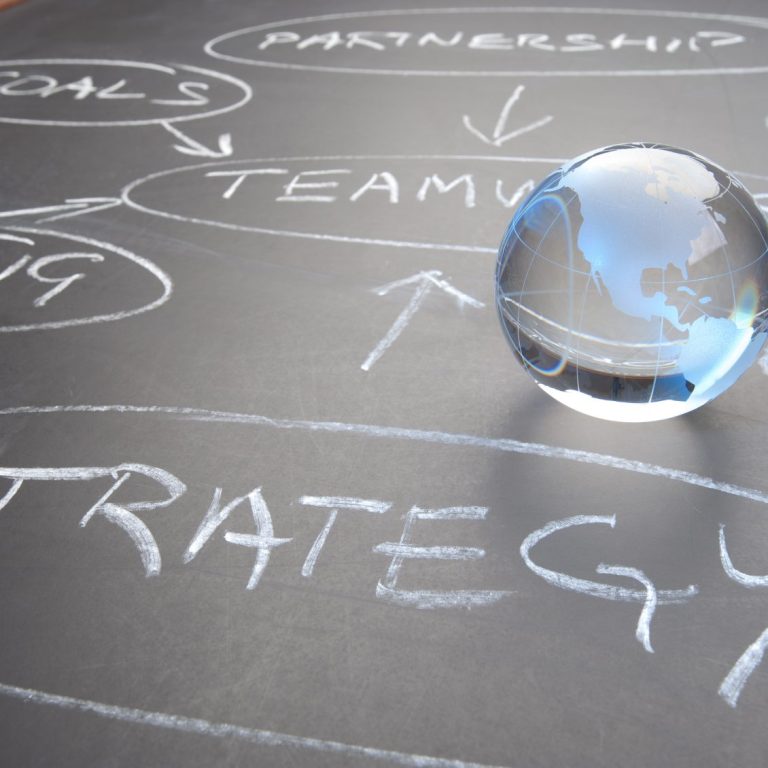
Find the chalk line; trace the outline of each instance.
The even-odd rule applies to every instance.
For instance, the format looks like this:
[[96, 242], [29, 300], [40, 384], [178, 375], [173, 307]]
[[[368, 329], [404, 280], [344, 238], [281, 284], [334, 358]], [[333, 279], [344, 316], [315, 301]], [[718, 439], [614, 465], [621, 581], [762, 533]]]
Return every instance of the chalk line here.
[[391, 282], [374, 290], [377, 295], [384, 296], [393, 289], [415, 283], [417, 287], [409, 302], [396, 319], [385, 335], [377, 344], [360, 367], [364, 371], [368, 372], [378, 360], [394, 343], [416, 313], [433, 286], [437, 287], [457, 300], [460, 309], [466, 304], [478, 308], [484, 308], [484, 303], [458, 290], [445, 279], [439, 279], [443, 273], [439, 270], [432, 270], [421, 272], [407, 278]]
[[616, 566], [601, 564], [596, 569], [598, 573], [602, 574], [622, 576], [637, 580], [646, 590], [646, 598], [636, 628], [636, 638], [643, 646], [648, 653], [654, 653], [650, 639], [650, 623], [656, 608], [658, 601], [657, 591], [654, 585], [642, 571], [633, 567]]
[[95, 715], [106, 719], [154, 727], [160, 729], [220, 738], [229, 738], [253, 744], [275, 747], [291, 747], [311, 751], [363, 757], [412, 768], [502, 768], [472, 762], [380, 749], [335, 741], [300, 736], [274, 731], [210, 721], [203, 719], [114, 705], [0, 683], [0, 695], [32, 704], [57, 707], [62, 709]]
[[207, 77], [215, 81], [222, 81], [240, 90], [242, 94], [237, 101], [224, 107], [184, 115], [128, 120], [55, 120], [0, 116], [0, 123], [65, 127], [92, 127], [137, 126], [195, 120], [221, 115], [237, 109], [249, 102], [253, 96], [253, 90], [249, 84], [231, 75], [208, 69], [189, 65], [176, 64], [172, 67], [146, 62], [113, 59], [50, 58], [52, 59], [20, 59], [0, 61], [0, 66], [66, 66], [70, 65], [83, 66], [119, 67], [157, 72], [170, 77], [177, 76], [177, 70]]
[[[617, 516], [578, 515], [559, 520], [551, 521], [541, 528], [531, 533], [523, 540], [519, 551], [524, 562], [528, 568], [547, 582], [561, 589], [573, 591], [602, 599], [615, 601], [642, 602], [649, 606], [647, 583], [644, 590], [631, 589], [575, 577], [568, 574], [546, 568], [534, 562], [530, 555], [531, 550], [541, 541], [558, 532], [576, 526], [600, 524], [615, 528]], [[657, 604], [683, 603], [698, 593], [698, 586], [690, 585], [684, 589], [662, 590], [653, 594], [653, 610]], [[640, 572], [636, 571], [630, 576], [635, 579]], [[648, 611], [648, 624], [650, 621], [652, 610]]]
[[202, 144], [173, 126], [171, 122], [165, 121], [160, 125], [182, 143], [173, 145], [175, 149], [183, 154], [200, 157], [222, 158], [223, 157], [231, 156], [233, 152], [231, 133], [220, 134], [218, 140], [218, 150], [212, 149]]
[[321, 497], [304, 495], [300, 498], [299, 503], [303, 505], [326, 508], [331, 510], [326, 522], [322, 529], [316, 538], [306, 558], [301, 570], [301, 575], [308, 578], [312, 576], [318, 557], [324, 546], [337, 518], [339, 510], [355, 510], [378, 514], [382, 514], [388, 511], [392, 506], [392, 502], [351, 497]]
[[336, 496], [326, 497], [309, 496], [305, 495], [300, 498], [299, 503], [303, 505], [327, 508], [332, 508], [348, 510], [359, 510], [379, 514], [385, 513], [393, 506], [393, 502], [365, 499], [354, 497], [340, 497]]
[[131, 182], [119, 192], [124, 204], [140, 212], [166, 219], [215, 227], [233, 231], [247, 232], [293, 238], [361, 245], [376, 245], [412, 249], [491, 254], [496, 255], [497, 247], [404, 240], [288, 230], [242, 224], [187, 215], [148, 206], [134, 199], [137, 190], [148, 183], [171, 175], [235, 165], [242, 167], [253, 163], [346, 160], [433, 160], [476, 161], [507, 163], [540, 163], [556, 166], [566, 161], [561, 158], [505, 156], [498, 157], [477, 155], [438, 155], [348, 155], [279, 157], [216, 161], [174, 168], [152, 173]]
[[500, 147], [509, 140], [542, 127], [552, 120], [553, 116], [547, 116], [505, 134], [504, 131], [512, 108], [517, 102], [525, 89], [525, 85], [518, 85], [515, 90], [505, 103], [496, 122], [491, 138], [487, 136], [476, 128], [471, 122], [470, 116], [465, 114], [462, 117], [462, 123], [467, 130], [486, 144], [496, 147]]
[[193, 421], [238, 424], [278, 429], [353, 435], [377, 439], [401, 440], [451, 446], [479, 448], [569, 461], [659, 477], [763, 503], [768, 505], [768, 493], [759, 490], [720, 481], [696, 473], [600, 453], [538, 443], [534, 443], [505, 438], [491, 438], [467, 434], [418, 429], [328, 421], [276, 419], [261, 415], [176, 406], [111, 404], [107, 405], [75, 405], [21, 406], [0, 409], [0, 416], [70, 413], [93, 413], [165, 415]]
[[[768, 645], [768, 628], [761, 634], [742, 654], [721, 683], [718, 693], [732, 708], [736, 708], [742, 690], [755, 668], [761, 664], [765, 650]], [[719, 547], [721, 562], [727, 576], [737, 583], [748, 588], [755, 588], [768, 586], [768, 576], [754, 576], [736, 569], [727, 550], [723, 523], [719, 525]]]
[[761, 633], [761, 634], [743, 653], [723, 680], [719, 688], [718, 693], [732, 708], [736, 708], [742, 690], [755, 668], [761, 663], [765, 650], [768, 645], [768, 628]]
[[418, 310], [431, 289], [431, 285], [427, 280], [422, 280], [406, 306], [401, 312], [385, 335], [377, 344], [360, 366], [363, 371], [368, 372], [377, 361], [398, 338]]
[[398, 69], [312, 65], [263, 60], [223, 53], [215, 49], [217, 45], [232, 39], [275, 28], [330, 21], [399, 16], [521, 13], [591, 15], [608, 15], [725, 22], [761, 30], [768, 28], [768, 20], [756, 17], [690, 11], [567, 7], [540, 6], [510, 7], [497, 6], [470, 8], [465, 7], [451, 8], [364, 11], [329, 14], [288, 19], [234, 30], [211, 39], [204, 46], [205, 52], [214, 58], [247, 65], [294, 70], [354, 74], [401, 76], [464, 77], [608, 77], [659, 76], [667, 77], [760, 74], [768, 72], [767, 66], [712, 67], [693, 69], [620, 69], [590, 70], [571, 68], [556, 70], [456, 70]]
[[5, 226], [4, 228], [13, 232], [56, 238], [89, 246], [121, 257], [143, 268], [159, 281], [162, 287], [162, 293], [160, 297], [141, 307], [100, 315], [65, 320], [15, 325], [0, 326], [0, 333], [53, 329], [120, 320], [156, 309], [169, 300], [173, 290], [172, 280], [164, 271], [148, 259], [115, 245], [84, 236], [68, 234], [52, 230], [13, 226]]
[[483, 520], [488, 509], [484, 507], [452, 507], [426, 510], [414, 505], [406, 515], [399, 542], [385, 542], [373, 548], [372, 552], [391, 556], [391, 560], [384, 578], [377, 583], [376, 598], [398, 605], [420, 609], [455, 608], [469, 608], [493, 604], [514, 592], [507, 590], [449, 590], [445, 591], [423, 590], [404, 590], [396, 586], [404, 559], [473, 560], [483, 559], [485, 550], [473, 547], [442, 546], [422, 547], [412, 545], [414, 524], [419, 520]]
[[719, 548], [721, 563], [726, 575], [731, 579], [737, 583], [748, 588], [756, 588], [768, 586], [768, 575], [761, 575], [759, 576], [748, 574], [735, 568], [728, 552], [725, 539], [724, 524], [720, 524], [719, 529]]
[[338, 509], [332, 509], [323, 528], [316, 538], [306, 557], [301, 569], [301, 575], [307, 579], [312, 576], [318, 557], [326, 542], [331, 530], [334, 525], [338, 515]]

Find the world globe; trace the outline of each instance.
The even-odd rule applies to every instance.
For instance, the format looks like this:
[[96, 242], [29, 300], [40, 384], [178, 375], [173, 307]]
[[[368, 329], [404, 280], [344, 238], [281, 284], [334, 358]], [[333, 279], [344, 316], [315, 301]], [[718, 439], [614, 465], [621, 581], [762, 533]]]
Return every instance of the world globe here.
[[500, 245], [496, 271], [496, 303], [502, 327], [517, 358], [538, 385], [557, 400], [585, 414], [616, 421], [641, 422], [669, 418], [700, 407], [729, 388], [758, 356], [768, 334], [768, 224], [756, 202], [738, 180], [714, 163], [688, 150], [648, 143], [630, 143], [601, 148], [578, 157], [546, 177], [519, 207]]

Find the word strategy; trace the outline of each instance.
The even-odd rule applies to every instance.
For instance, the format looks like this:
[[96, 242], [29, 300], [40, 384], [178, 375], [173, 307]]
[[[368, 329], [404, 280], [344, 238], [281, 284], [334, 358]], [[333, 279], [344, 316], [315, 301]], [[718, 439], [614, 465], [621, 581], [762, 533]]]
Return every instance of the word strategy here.
[[[88, 482], [111, 478], [111, 486], [84, 512], [79, 524], [83, 529], [98, 517], [117, 526], [125, 532], [137, 550], [146, 578], [161, 575], [162, 559], [159, 546], [143, 514], [169, 507], [187, 492], [187, 486], [178, 477], [161, 468], [143, 464], [127, 463], [109, 467], [0, 468], [0, 477], [11, 482], [0, 499], [0, 511], [8, 506], [27, 482]], [[485, 522], [490, 510], [483, 506], [460, 506], [429, 508], [413, 505], [404, 515], [399, 540], [376, 543], [370, 553], [388, 558], [387, 568], [375, 587], [375, 597], [387, 603], [419, 609], [471, 608], [491, 605], [516, 593], [511, 589], [479, 590], [424, 590], [404, 589], [399, 582], [404, 564], [410, 561], [444, 561], [455, 562], [483, 560], [487, 552], [481, 547], [450, 545], [425, 546], [413, 544], [416, 527], [460, 521]], [[578, 577], [539, 565], [532, 556], [533, 550], [544, 541], [570, 528], [616, 527], [618, 518], [614, 515], [576, 515], [552, 521], [525, 536], [519, 546], [519, 554], [528, 569], [554, 587], [605, 600], [643, 604], [634, 635], [647, 653], [655, 652], [651, 641], [651, 622], [658, 606], [685, 603], [699, 593], [698, 585], [659, 589], [640, 568], [602, 563], [596, 565], [596, 574], [630, 579], [638, 586], [628, 587]], [[185, 564], [191, 563], [216, 535], [229, 544], [253, 550], [255, 562], [244, 586], [248, 591], [257, 589], [276, 549], [291, 544], [295, 538], [276, 531], [264, 486], [259, 486], [227, 500], [222, 487], [214, 488], [209, 506], [181, 557]], [[325, 521], [306, 554], [300, 572], [304, 579], [314, 578], [317, 565], [340, 515], [382, 516], [397, 511], [392, 501], [344, 496], [303, 495], [294, 500], [298, 506], [324, 510]], [[759, 665], [768, 642], [767, 628], [737, 661], [720, 686], [719, 695], [734, 708], [752, 671]], [[768, 587], [768, 576], [753, 576], [735, 568], [726, 545], [724, 525], [719, 526], [719, 548], [722, 567], [729, 578], [747, 588]], [[115, 499], [133, 477], [152, 484], [163, 491], [162, 497], [122, 503]], [[249, 512], [252, 524], [247, 532], [230, 529], [230, 519], [238, 508]]]

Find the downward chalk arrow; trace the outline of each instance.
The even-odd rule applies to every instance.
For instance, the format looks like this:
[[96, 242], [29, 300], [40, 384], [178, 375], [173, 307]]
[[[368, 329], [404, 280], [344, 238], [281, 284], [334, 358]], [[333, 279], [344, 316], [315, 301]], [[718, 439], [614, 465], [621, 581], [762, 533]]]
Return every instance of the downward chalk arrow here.
[[91, 198], [76, 198], [66, 199], [64, 203], [56, 205], [6, 211], [0, 211], [0, 218], [18, 218], [26, 216], [39, 216], [45, 214], [55, 214], [36, 219], [37, 222], [48, 222], [66, 218], [70, 218], [111, 208], [121, 205], [122, 201], [120, 198], [104, 197], [93, 197]]
[[542, 118], [534, 122], [505, 134], [506, 124], [508, 120], [510, 111], [525, 90], [525, 86], [519, 84], [502, 109], [493, 131], [492, 137], [490, 138], [473, 126], [468, 115], [463, 115], [462, 121], [466, 129], [485, 143], [498, 148], [507, 141], [544, 126], [554, 118], [550, 115]]
[[460, 308], [466, 304], [480, 309], [485, 306], [482, 302], [458, 290], [442, 278], [442, 272], [438, 270], [420, 272], [410, 277], [389, 283], [373, 290], [379, 296], [383, 296], [396, 288], [413, 284], [416, 288], [409, 302], [385, 335], [371, 352], [361, 366], [362, 370], [367, 372], [378, 360], [400, 335], [419, 308], [432, 288], [437, 287], [455, 299]]
[[188, 136], [174, 126], [170, 123], [165, 121], [160, 124], [170, 133], [184, 144], [174, 144], [173, 147], [178, 151], [184, 154], [201, 157], [220, 158], [231, 156], [233, 152], [231, 133], [220, 134], [218, 141], [218, 150], [209, 148]]

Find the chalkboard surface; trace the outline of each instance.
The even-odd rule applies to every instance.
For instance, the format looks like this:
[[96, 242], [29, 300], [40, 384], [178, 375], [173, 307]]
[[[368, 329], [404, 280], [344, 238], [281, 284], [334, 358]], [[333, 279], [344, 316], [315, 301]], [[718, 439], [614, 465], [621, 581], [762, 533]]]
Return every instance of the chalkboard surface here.
[[0, 761], [3, 765], [158, 766], [764, 766], [768, 761], [765, 715], [768, 705], [768, 487], [766, 458], [768, 358], [700, 412], [666, 422], [631, 426], [591, 420], [552, 402], [530, 382], [506, 346], [493, 309], [493, 275], [497, 245], [516, 206], [537, 181], [566, 158], [605, 144], [642, 139], [687, 147], [732, 170], [761, 201], [768, 201], [768, 14], [762, 0], [678, 2], [663, 10], [614, 2], [612, 8], [501, 5], [397, 10], [382, 2], [30, 0], [0, 13], [0, 351], [0, 616]]

